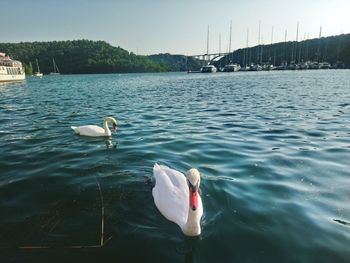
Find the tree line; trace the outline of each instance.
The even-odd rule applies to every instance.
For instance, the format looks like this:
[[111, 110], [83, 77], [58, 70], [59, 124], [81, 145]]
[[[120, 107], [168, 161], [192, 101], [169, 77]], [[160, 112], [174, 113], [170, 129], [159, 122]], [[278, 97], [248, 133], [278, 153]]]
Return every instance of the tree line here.
[[[80, 40], [72, 41], [31, 42], [9, 43], [0, 43], [0, 51], [6, 53], [24, 64], [27, 75], [37, 71], [37, 67], [35, 62], [38, 58], [41, 73], [47, 74], [53, 71], [53, 58], [62, 74], [119, 73], [181, 71], [185, 71], [188, 69], [196, 70], [202, 66], [203, 61], [182, 55], [161, 54], [148, 56], [137, 55], [121, 48], [112, 46], [106, 42], [102, 41]], [[221, 59], [214, 64], [218, 67], [223, 66], [231, 62], [243, 65], [254, 63], [267, 63], [279, 65], [283, 62], [289, 63], [293, 61], [297, 63], [308, 60], [321, 62], [325, 61], [331, 63], [341, 62], [350, 68], [350, 34], [343, 34], [336, 36], [326, 37], [301, 41], [293, 41], [276, 43], [271, 45], [261, 45], [248, 48], [239, 49]]]
[[72, 41], [31, 42], [9, 43], [0, 43], [0, 50], [6, 53], [12, 58], [20, 61], [24, 64], [27, 74], [37, 71], [36, 58], [39, 63], [40, 71], [47, 74], [53, 71], [53, 58], [62, 74], [77, 74], [100, 73], [121, 73], [144, 72], [162, 72], [168, 70], [166, 66], [156, 62], [145, 56], [141, 56], [125, 50], [119, 47], [115, 47], [103, 41], [77, 40]]

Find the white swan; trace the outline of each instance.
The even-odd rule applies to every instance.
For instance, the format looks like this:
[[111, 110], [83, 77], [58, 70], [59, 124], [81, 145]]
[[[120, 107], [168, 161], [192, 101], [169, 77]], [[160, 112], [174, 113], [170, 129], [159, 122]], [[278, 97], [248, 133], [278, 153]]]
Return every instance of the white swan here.
[[203, 208], [201, 198], [198, 192], [200, 181], [200, 174], [197, 169], [192, 168], [186, 173], [186, 177], [180, 172], [166, 166], [155, 164], [153, 168], [153, 174], [156, 180], [156, 184], [152, 190], [154, 201], [156, 206], [163, 216], [169, 220], [179, 225], [185, 235], [190, 236], [198, 236], [201, 232], [200, 222], [203, 212]]
[[103, 128], [100, 127], [95, 125], [88, 125], [76, 127], [75, 126], [71, 126], [71, 127], [74, 131], [76, 133], [80, 135], [87, 136], [96, 137], [103, 136], [107, 136], [107, 137], [111, 136], [111, 132], [107, 124], [111, 122], [113, 126], [113, 130], [117, 129], [116, 128], [117, 122], [113, 117], [105, 117], [103, 121]]

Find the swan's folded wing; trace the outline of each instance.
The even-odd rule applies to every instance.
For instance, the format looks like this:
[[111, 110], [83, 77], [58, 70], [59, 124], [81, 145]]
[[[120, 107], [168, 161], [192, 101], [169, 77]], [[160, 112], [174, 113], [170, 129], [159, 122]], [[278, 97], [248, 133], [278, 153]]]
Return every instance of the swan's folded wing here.
[[171, 181], [173, 185], [174, 185], [179, 188], [188, 188], [188, 187], [185, 175], [182, 173], [176, 170], [170, 168], [164, 165], [159, 165], [160, 169], [162, 169], [167, 175]]
[[75, 133], [78, 133], [77, 127], [75, 126], [71, 126], [71, 129], [73, 129]]
[[[183, 174], [167, 167], [155, 164], [153, 171], [154, 176], [156, 179], [156, 184], [152, 191], [155, 203], [158, 209], [164, 217], [171, 221], [177, 223], [182, 229], [187, 221], [188, 211], [188, 204], [189, 196], [187, 184]], [[180, 174], [184, 180], [184, 181], [176, 179]]]
[[84, 125], [86, 126], [75, 127], [74, 131], [77, 133], [81, 135], [90, 136], [103, 136], [105, 131], [104, 130], [104, 129], [98, 126], [94, 125]]

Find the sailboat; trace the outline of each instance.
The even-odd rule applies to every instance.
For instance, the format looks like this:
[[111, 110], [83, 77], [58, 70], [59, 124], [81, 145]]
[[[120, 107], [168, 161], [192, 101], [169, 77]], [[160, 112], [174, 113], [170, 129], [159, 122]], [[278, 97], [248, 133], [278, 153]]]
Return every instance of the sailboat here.
[[60, 75], [60, 73], [56, 63], [55, 62], [54, 57], [53, 60], [53, 67], [54, 71], [49, 73], [51, 74], [49, 75]]
[[38, 61], [36, 58], [37, 72], [34, 73], [34, 76], [41, 77], [43, 76], [43, 73], [40, 72], [39, 63], [38, 65]]

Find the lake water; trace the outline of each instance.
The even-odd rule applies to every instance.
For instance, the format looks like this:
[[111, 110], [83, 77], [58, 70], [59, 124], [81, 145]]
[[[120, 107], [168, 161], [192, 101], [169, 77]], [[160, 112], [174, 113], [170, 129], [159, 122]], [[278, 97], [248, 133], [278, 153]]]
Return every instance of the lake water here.
[[[30, 77], [23, 83], [0, 85], [0, 256], [1, 262], [65, 262], [62, 260], [101, 262], [350, 262], [350, 70], [319, 70], [318, 71], [191, 74], [184, 73], [104, 75], [45, 76], [41, 79]], [[151, 192], [153, 183], [152, 168], [155, 161], [184, 172], [191, 167], [197, 167], [202, 175], [200, 194], [203, 200], [202, 235], [198, 238], [185, 238], [178, 226], [166, 220], [155, 207]], [[118, 128], [111, 139], [79, 137], [69, 127], [87, 124], [102, 125], [102, 118], [112, 114], [118, 121]]]

